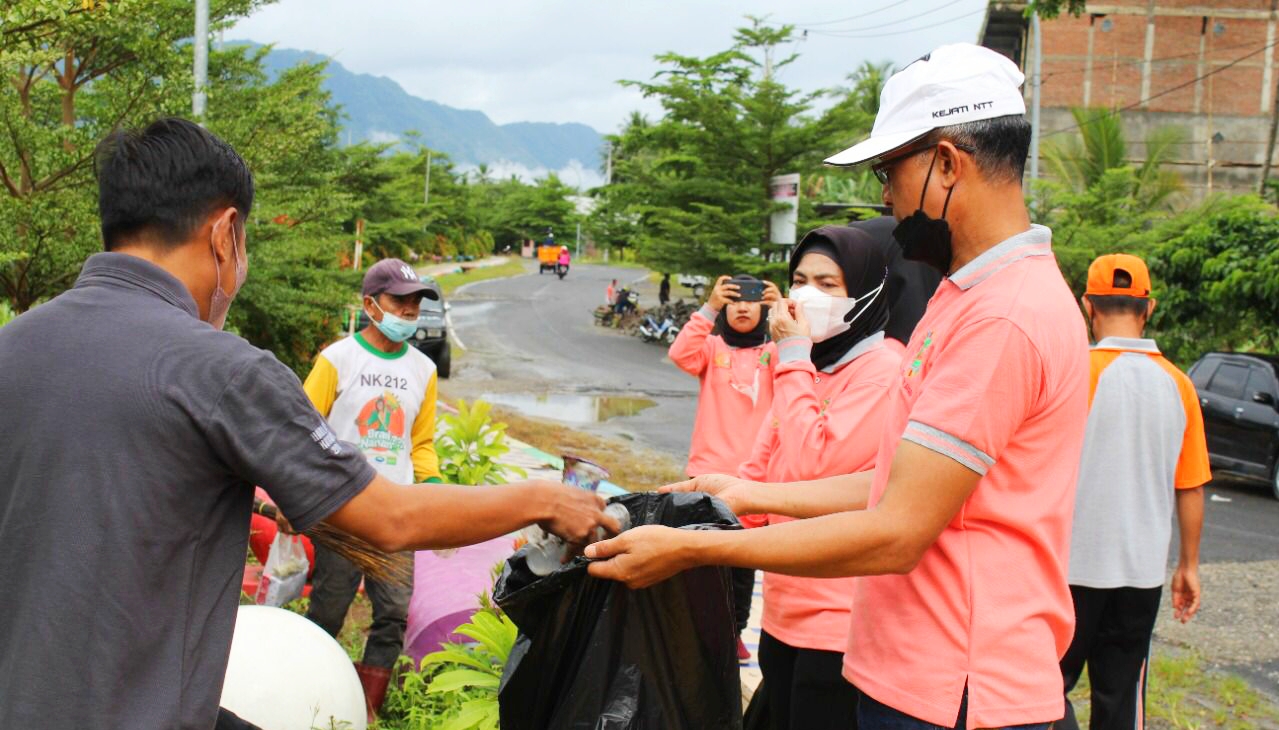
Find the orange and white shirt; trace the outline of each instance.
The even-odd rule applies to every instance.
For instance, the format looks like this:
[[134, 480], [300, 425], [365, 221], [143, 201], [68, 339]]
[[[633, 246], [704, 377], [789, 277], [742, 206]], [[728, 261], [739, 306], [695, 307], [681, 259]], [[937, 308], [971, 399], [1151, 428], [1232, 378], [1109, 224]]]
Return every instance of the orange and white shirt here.
[[391, 481], [402, 484], [440, 479], [438, 457], [434, 448], [437, 378], [436, 367], [428, 357], [406, 343], [395, 353], [386, 353], [374, 347], [357, 333], [328, 346], [320, 353], [303, 386], [309, 398], [339, 438], [357, 446], [376, 470]]
[[[900, 357], [887, 347], [882, 331], [861, 341], [835, 364], [820, 371], [811, 362], [812, 341], [802, 337], [787, 338], [778, 343], [779, 363], [774, 380], [774, 396], [771, 411], [762, 425], [749, 460], [737, 474], [753, 481], [796, 482], [868, 470], [873, 467], [891, 391], [896, 382]], [[800, 578], [765, 572], [763, 582], [763, 630], [788, 646], [842, 653], [846, 647], [855, 578]], [[793, 518], [769, 514], [762, 519], [744, 515], [743, 525], [780, 524]]]
[[671, 361], [683, 371], [700, 379], [701, 385], [687, 471], [688, 476], [716, 473], [736, 474], [740, 466], [749, 456], [755, 435], [769, 410], [773, 395], [773, 371], [777, 349], [774, 342], [748, 348], [732, 348], [719, 336], [711, 334], [718, 311], [704, 305], [682, 329], [667, 353]]
[[1069, 571], [1069, 584], [1095, 588], [1155, 588], [1164, 584], [1172, 527], [1175, 490], [1200, 487], [1211, 479], [1202, 415], [1197, 392], [1191, 380], [1161, 354], [1155, 342], [1149, 339], [1105, 338], [1091, 352], [1090, 406], [1076, 498]]
[[912, 717], [944, 727], [954, 726], [967, 687], [967, 727], [998, 727], [1055, 721], [1063, 716], [1063, 681], [1058, 664], [1073, 636], [1073, 604], [1066, 577], [1075, 485], [1087, 414], [1088, 340], [1081, 312], [1052, 255], [1050, 230], [1036, 225], [981, 254], [941, 283], [913, 334], [893, 393], [877, 459], [869, 503], [873, 507], [882, 498], [900, 441], [906, 440], [948, 457], [981, 476], [974, 491], [909, 574], [858, 577], [844, 676], [872, 698]]

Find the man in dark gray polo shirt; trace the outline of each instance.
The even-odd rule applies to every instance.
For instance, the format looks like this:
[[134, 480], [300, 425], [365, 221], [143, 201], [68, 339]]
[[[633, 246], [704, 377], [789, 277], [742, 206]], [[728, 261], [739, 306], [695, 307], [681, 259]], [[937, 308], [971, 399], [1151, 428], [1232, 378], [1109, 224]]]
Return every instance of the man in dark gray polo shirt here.
[[193, 123], [169, 118], [138, 132], [113, 133], [98, 149], [99, 202], [105, 251], [88, 259], [74, 288], [0, 328], [0, 637], [0, 728], [58, 730], [113, 728], [208, 730], [214, 726], [231, 642], [255, 483], [264, 486], [297, 530], [326, 521], [388, 550], [454, 547], [497, 537], [534, 522], [580, 544], [598, 525], [617, 530], [594, 495], [543, 481], [488, 488], [396, 485], [377, 475], [357, 449], [336, 439], [305, 395], [296, 376], [269, 353], [219, 329], [248, 269], [244, 222], [253, 202], [253, 180], [244, 162], [229, 146]]

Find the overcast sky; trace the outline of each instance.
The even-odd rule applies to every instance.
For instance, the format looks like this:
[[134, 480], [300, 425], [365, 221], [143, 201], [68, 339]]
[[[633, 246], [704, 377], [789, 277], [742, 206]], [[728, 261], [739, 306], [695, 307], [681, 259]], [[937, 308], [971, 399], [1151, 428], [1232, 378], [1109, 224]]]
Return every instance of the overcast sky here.
[[746, 14], [810, 29], [806, 40], [788, 46], [802, 57], [780, 75], [787, 84], [807, 90], [839, 85], [863, 60], [904, 64], [945, 43], [976, 40], [986, 0], [868, 0], [839, 2], [806, 0], [667, 0], [467, 0], [442, 3], [423, 0], [281, 0], [239, 23], [227, 36], [330, 55], [351, 71], [391, 77], [412, 94], [455, 107], [483, 111], [498, 124], [519, 121], [582, 122], [604, 133], [614, 132], [631, 110], [639, 109], [656, 116], [660, 107], [616, 83], [620, 79], [648, 80], [659, 67], [652, 57], [665, 52], [704, 56], [728, 48], [735, 28], [747, 24]]

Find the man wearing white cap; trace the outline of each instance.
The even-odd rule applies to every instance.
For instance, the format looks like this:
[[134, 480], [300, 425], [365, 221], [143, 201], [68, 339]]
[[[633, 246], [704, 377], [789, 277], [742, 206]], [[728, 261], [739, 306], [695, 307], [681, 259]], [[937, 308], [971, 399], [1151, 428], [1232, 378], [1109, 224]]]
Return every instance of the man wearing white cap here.
[[760, 484], [723, 476], [700, 477], [667, 489], [712, 492], [741, 514], [769, 512], [806, 519], [753, 530], [718, 533], [639, 528], [588, 549], [592, 573], [642, 587], [698, 564], [722, 564], [811, 577], [870, 576], [857, 582], [844, 676], [861, 690], [860, 728], [1045, 726], [1064, 715], [1058, 663], [1072, 636], [1073, 614], [1066, 572], [1074, 489], [1087, 412], [1088, 350], [1084, 322], [1051, 252], [1049, 229], [1030, 224], [1020, 184], [1031, 134], [1019, 88], [1024, 77], [1009, 60], [985, 48], [961, 44], [941, 47], [888, 80], [871, 138], [827, 160], [836, 165], [872, 164], [899, 224], [894, 233], [906, 258], [926, 262], [946, 275], [910, 340], [872, 471], [798, 484]]

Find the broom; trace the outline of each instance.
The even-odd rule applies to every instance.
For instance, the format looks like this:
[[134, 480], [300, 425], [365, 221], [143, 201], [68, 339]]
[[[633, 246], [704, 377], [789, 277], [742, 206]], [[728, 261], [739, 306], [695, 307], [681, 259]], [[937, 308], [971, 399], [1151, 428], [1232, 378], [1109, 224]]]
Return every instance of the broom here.
[[[322, 522], [301, 533], [318, 545], [330, 550], [344, 558], [361, 570], [364, 575], [380, 582], [405, 586], [411, 582], [413, 574], [413, 561], [403, 554], [388, 554], [359, 538]], [[278, 511], [277, 507], [255, 498], [253, 512], [273, 520], [277, 517]]]

